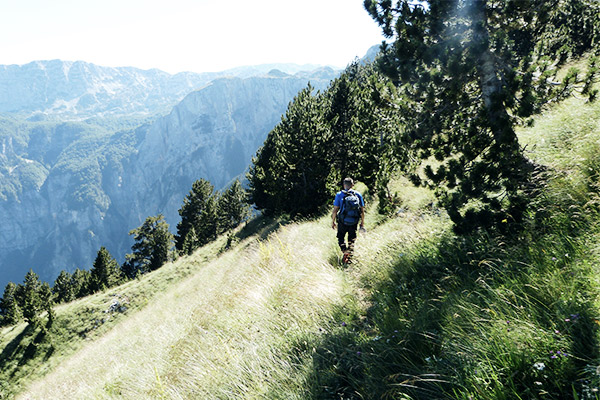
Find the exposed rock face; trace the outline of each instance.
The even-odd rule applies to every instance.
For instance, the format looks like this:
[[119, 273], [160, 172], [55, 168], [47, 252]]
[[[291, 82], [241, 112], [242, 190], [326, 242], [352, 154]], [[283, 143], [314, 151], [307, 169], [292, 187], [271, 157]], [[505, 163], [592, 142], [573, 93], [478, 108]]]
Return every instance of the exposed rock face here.
[[[20, 282], [29, 268], [33, 268], [43, 280], [52, 281], [62, 269], [70, 271], [77, 267], [90, 268], [99, 246], [104, 246], [121, 261], [130, 248], [129, 230], [138, 227], [147, 216], [163, 213], [173, 230], [179, 220], [178, 211], [194, 180], [202, 178], [208, 179], [219, 189], [244, 172], [268, 133], [276, 124], [295, 95], [310, 82], [317, 89], [324, 89], [336, 73], [325, 68], [314, 75], [308, 74], [288, 75], [279, 71], [260, 77], [218, 79], [189, 94], [166, 115], [138, 128], [116, 132], [80, 123], [45, 124], [30, 123], [26, 134], [0, 132], [0, 280], [0, 289], [10, 280]], [[47, 112], [63, 102], [81, 101], [85, 87], [76, 85], [73, 94], [66, 89], [57, 89], [42, 99], [10, 102], [0, 79], [0, 109], [8, 110], [11, 103], [15, 109], [32, 111], [24, 105], [29, 101], [39, 101], [35, 107]], [[95, 96], [90, 107], [111, 112], [111, 107], [128, 107], [124, 104], [109, 105], [111, 97]], [[132, 89], [132, 102], [142, 101], [143, 95]], [[63, 76], [71, 78], [79, 66], [72, 66]], [[106, 80], [95, 86], [108, 93]], [[22, 132], [24, 127], [15, 122], [14, 132]], [[31, 82], [35, 89], [43, 83]]]

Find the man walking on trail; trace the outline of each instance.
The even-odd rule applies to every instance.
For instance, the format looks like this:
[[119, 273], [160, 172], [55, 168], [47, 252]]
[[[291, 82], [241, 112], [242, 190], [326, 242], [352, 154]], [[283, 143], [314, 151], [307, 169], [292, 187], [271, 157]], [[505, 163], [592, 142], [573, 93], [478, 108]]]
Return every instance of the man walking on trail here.
[[[339, 246], [343, 253], [343, 262], [347, 264], [350, 260], [357, 234], [358, 223], [360, 222], [360, 229], [364, 231], [364, 199], [360, 193], [352, 189], [354, 183], [351, 178], [345, 178], [343, 182], [344, 189], [336, 194], [333, 205], [332, 218], [332, 228], [336, 230], [336, 219], [337, 221], [337, 237]], [[348, 236], [348, 242], [346, 245], [346, 233]]]

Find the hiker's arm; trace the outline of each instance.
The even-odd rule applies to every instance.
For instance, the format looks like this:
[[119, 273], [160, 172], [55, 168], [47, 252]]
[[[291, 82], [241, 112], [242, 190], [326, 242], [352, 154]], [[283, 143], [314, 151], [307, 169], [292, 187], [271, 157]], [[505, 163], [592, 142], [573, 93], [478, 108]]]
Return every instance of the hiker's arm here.
[[360, 228], [364, 228], [364, 222], [365, 216], [364, 207], [361, 207], [361, 219]]
[[336, 222], [337, 214], [339, 210], [340, 207], [339, 206], [335, 206], [333, 207], [332, 216], [332, 228], [335, 229], [336, 229]]

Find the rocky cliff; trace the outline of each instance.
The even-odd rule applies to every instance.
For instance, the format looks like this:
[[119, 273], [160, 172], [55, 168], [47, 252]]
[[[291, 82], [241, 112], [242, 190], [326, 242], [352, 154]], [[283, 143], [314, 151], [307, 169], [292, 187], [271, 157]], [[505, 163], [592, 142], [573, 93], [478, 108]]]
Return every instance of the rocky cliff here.
[[[212, 81], [200, 89], [190, 93], [167, 114], [134, 129], [122, 129], [116, 132], [97, 122], [35, 122], [6, 118], [0, 121], [0, 194], [0, 288], [10, 280], [20, 282], [28, 269], [33, 268], [44, 280], [52, 281], [61, 269], [89, 268], [100, 246], [106, 246], [112, 254], [121, 260], [131, 247], [128, 231], [140, 225], [147, 216], [164, 213], [173, 230], [179, 219], [178, 210], [193, 181], [200, 178], [208, 179], [218, 188], [222, 188], [245, 171], [253, 155], [282, 115], [295, 94], [310, 82], [317, 89], [324, 89], [337, 73], [329, 69], [322, 69], [312, 74], [289, 75], [280, 71], [248, 78], [223, 78]], [[34, 106], [47, 113], [58, 103], [53, 96], [47, 96]], [[0, 106], [32, 110], [15, 101], [11, 103], [0, 89]], [[97, 97], [93, 107], [101, 108], [105, 101]], [[56, 98], [67, 99], [80, 96], [62, 94]], [[132, 103], [144, 97], [132, 94]]]

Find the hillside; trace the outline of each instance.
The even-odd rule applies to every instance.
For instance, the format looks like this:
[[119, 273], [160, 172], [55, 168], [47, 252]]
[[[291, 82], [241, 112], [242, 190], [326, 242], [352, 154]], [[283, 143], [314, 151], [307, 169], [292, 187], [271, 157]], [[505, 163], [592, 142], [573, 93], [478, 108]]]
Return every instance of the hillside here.
[[535, 203], [530, 225], [517, 236], [506, 240], [476, 233], [459, 238], [452, 234], [447, 216], [431, 205], [432, 195], [399, 177], [393, 189], [398, 192], [403, 204], [389, 219], [377, 215], [374, 196], [368, 195], [367, 233], [358, 238], [356, 263], [346, 270], [338, 266], [335, 239], [327, 216], [311, 221], [295, 222], [256, 220], [239, 232], [233, 249], [224, 250], [226, 237], [138, 280], [57, 308], [55, 324], [47, 336], [28, 331], [24, 325], [3, 329], [0, 338], [0, 380], [5, 399], [20, 391], [19, 399], [75, 398], [180, 399], [192, 398], [347, 399], [370, 398], [431, 399], [445, 398], [466, 399], [597, 399], [600, 388], [599, 367], [600, 272], [598, 194], [600, 104], [570, 99], [537, 118], [534, 127], [520, 129], [521, 142], [528, 144], [529, 156], [547, 167], [546, 185]]

